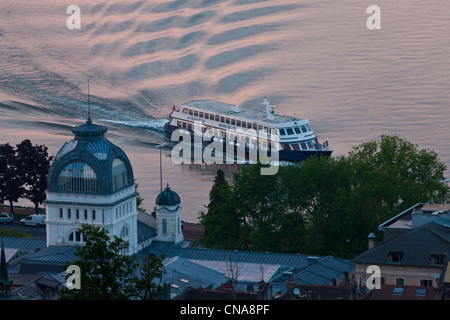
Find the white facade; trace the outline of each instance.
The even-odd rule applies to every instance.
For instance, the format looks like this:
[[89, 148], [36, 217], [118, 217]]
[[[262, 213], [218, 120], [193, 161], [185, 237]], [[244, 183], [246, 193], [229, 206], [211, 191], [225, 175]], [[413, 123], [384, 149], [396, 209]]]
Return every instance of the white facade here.
[[173, 206], [167, 205], [156, 205], [155, 209], [156, 213], [156, 227], [157, 235], [154, 240], [167, 242], [171, 242], [178, 243], [184, 240], [181, 223], [181, 206], [178, 204]]
[[111, 195], [80, 194], [58, 193], [47, 192], [46, 210], [47, 214], [46, 220], [47, 246], [54, 245], [58, 245], [83, 243], [82, 235], [77, 231], [83, 224], [91, 224], [106, 229], [110, 237], [117, 236], [129, 242], [129, 253], [132, 254], [138, 250], [137, 243], [137, 214], [135, 185], [133, 185]]

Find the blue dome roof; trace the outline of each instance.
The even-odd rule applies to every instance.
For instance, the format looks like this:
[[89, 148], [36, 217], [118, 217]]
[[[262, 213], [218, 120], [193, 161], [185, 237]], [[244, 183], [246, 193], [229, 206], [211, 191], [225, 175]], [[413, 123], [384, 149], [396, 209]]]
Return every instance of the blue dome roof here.
[[180, 204], [181, 202], [179, 195], [175, 192], [170, 189], [169, 185], [167, 185], [166, 189], [157, 196], [156, 201], [156, 205], [165, 206], [172, 206]]
[[109, 141], [104, 135], [107, 131], [107, 127], [95, 124], [89, 118], [86, 123], [73, 128], [72, 131], [75, 136], [71, 141], [65, 143], [56, 155], [49, 170], [48, 181], [48, 191], [50, 192], [110, 195], [120, 190], [128, 187], [134, 185], [134, 178], [131, 164], [125, 153], [118, 147]]

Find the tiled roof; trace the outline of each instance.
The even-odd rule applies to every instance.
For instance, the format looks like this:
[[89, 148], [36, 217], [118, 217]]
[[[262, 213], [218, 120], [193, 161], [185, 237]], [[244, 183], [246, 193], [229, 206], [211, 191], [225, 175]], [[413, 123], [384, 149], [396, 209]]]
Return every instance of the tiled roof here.
[[366, 251], [351, 261], [358, 263], [366, 263], [381, 264], [385, 263], [390, 252], [403, 252], [402, 259], [399, 264], [403, 265], [428, 266], [428, 259], [431, 253], [436, 254], [442, 254], [450, 257], [450, 228], [442, 224], [431, 222], [420, 227], [416, 228], [388, 241], [382, 242], [371, 249]]
[[304, 267], [308, 265], [308, 255], [261, 252], [240, 251], [232, 250], [207, 249], [203, 248], [183, 248], [175, 246], [173, 244], [156, 241], [152, 241], [151, 248], [154, 254], [163, 254], [167, 257], [173, 257], [177, 256], [191, 260], [212, 260], [217, 261], [226, 259], [230, 259], [234, 262], [256, 263], [297, 267]]
[[44, 272], [55, 273], [59, 273], [63, 271], [66, 263], [75, 260], [75, 251], [79, 245], [58, 245], [56, 246], [50, 246], [36, 252], [26, 257], [21, 261], [20, 268], [20, 273], [40, 273]]
[[4, 248], [17, 249], [18, 249], [29, 252], [33, 252], [37, 249], [41, 249], [46, 247], [46, 241], [45, 239], [33, 238], [11, 237], [5, 237], [1, 238], [3, 239]]
[[434, 300], [435, 296], [435, 289], [432, 287], [406, 286], [385, 285], [381, 285], [380, 289], [374, 289], [368, 292], [365, 296], [360, 299], [364, 300]]
[[294, 277], [298, 284], [321, 285], [329, 286], [331, 282], [336, 279], [336, 280], [340, 279], [345, 272], [350, 273], [353, 269], [353, 264], [347, 261], [340, 259], [332, 257], [325, 257], [316, 263], [297, 273]]

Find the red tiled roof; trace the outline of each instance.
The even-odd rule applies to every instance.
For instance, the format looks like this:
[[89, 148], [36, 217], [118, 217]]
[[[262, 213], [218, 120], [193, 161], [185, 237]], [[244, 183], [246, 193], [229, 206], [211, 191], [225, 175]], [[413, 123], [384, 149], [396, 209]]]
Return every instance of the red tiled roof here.
[[435, 300], [435, 290], [433, 287], [413, 286], [405, 286], [385, 285], [381, 285], [381, 289], [374, 289], [367, 293], [361, 300]]
[[202, 239], [204, 235], [205, 229], [203, 225], [191, 223], [183, 222], [183, 235], [185, 240], [197, 240]]

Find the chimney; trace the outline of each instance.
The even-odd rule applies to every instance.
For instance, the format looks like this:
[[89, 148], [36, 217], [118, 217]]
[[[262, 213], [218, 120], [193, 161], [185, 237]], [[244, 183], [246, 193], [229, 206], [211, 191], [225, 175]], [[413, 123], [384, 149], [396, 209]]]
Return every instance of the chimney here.
[[296, 287], [297, 287], [297, 283], [294, 278], [290, 278], [287, 283], [287, 291], [291, 291], [292, 290]]
[[375, 235], [372, 233], [370, 233], [368, 237], [368, 248], [369, 250], [375, 247]]

